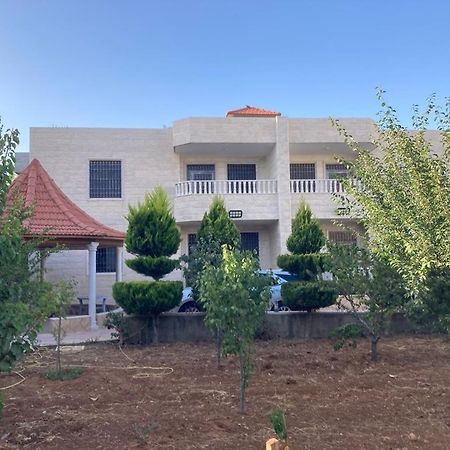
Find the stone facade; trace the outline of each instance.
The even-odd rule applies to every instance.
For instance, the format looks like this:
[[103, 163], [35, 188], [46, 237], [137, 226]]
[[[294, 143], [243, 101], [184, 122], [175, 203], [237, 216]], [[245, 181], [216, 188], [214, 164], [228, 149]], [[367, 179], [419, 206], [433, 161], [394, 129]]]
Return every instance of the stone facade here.
[[[155, 129], [30, 128], [30, 160], [36, 157], [67, 196], [86, 212], [107, 226], [125, 231], [127, 224], [125, 218], [129, 204], [136, 204], [158, 184], [165, 188], [173, 202], [175, 216], [183, 237], [178, 255], [187, 253], [189, 234], [194, 234], [215, 193], [222, 195], [228, 210], [237, 210], [243, 215], [234, 221], [242, 233], [257, 233], [261, 267], [275, 269], [277, 256], [286, 250], [286, 240], [290, 233], [292, 220], [302, 197], [307, 201], [327, 234], [338, 229], [333, 221], [339, 217], [331, 196], [337, 180], [327, 181], [327, 164], [336, 164], [336, 156], [353, 157], [328, 119], [293, 119], [278, 117], [265, 117], [188, 118], [174, 122], [173, 128]], [[90, 161], [121, 161], [121, 198], [90, 198]], [[79, 296], [87, 295], [87, 251], [63, 252], [50, 258], [47, 265], [49, 279], [64, 277], [77, 279]], [[368, 119], [347, 119], [341, 121], [361, 144], [370, 147], [371, 135], [374, 131], [374, 122]], [[254, 164], [256, 168], [256, 180], [229, 180], [229, 164]], [[290, 180], [290, 164], [314, 164], [316, 181]], [[214, 177], [210, 180], [188, 180], [189, 165], [214, 165]], [[97, 278], [97, 294], [111, 298], [111, 286], [115, 279], [115, 273], [98, 273]], [[123, 270], [123, 280], [129, 280], [139, 277], [125, 266]], [[179, 271], [171, 274], [170, 278], [180, 279], [183, 274]]]

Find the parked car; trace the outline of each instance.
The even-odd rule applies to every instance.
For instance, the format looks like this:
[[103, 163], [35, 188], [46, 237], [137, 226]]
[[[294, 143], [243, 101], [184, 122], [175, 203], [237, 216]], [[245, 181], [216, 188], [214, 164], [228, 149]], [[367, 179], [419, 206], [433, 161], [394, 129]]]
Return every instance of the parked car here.
[[[298, 277], [295, 275], [285, 271], [279, 270], [259, 270], [258, 273], [261, 276], [271, 276], [272, 284], [270, 289], [271, 293], [271, 297], [269, 301], [268, 310], [277, 312], [280, 311], [289, 311], [289, 307], [283, 306], [281, 296], [281, 285], [287, 282], [294, 281], [298, 281]], [[192, 287], [187, 287], [183, 289], [181, 302], [177, 312], [189, 313], [200, 312], [204, 309], [194, 299], [192, 295]]]

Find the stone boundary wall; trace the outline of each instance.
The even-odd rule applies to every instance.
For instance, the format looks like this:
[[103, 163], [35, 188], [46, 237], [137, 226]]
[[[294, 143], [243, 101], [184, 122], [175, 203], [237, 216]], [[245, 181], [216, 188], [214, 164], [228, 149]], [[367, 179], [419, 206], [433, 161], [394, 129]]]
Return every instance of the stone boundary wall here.
[[[266, 316], [262, 327], [257, 337], [262, 340], [281, 339], [304, 339], [327, 338], [335, 328], [350, 323], [354, 323], [358, 320], [349, 314], [341, 312], [315, 312], [311, 313], [299, 312], [286, 312], [272, 313], [268, 312]], [[159, 341], [161, 343], [213, 341], [215, 336], [205, 325], [203, 319], [205, 313], [165, 313], [160, 316], [158, 325]], [[152, 324], [151, 320], [134, 316], [126, 316], [125, 319], [129, 328], [129, 335], [125, 342], [131, 344], [149, 344], [153, 342]], [[414, 333], [414, 328], [402, 314], [395, 314], [389, 328], [389, 334]]]

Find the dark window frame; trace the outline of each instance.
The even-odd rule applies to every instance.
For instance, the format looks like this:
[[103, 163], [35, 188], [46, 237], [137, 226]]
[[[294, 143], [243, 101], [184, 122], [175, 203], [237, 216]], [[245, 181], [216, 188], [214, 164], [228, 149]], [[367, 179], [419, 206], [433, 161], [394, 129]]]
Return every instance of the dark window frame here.
[[123, 187], [122, 186], [123, 179], [122, 170], [122, 160], [108, 160], [100, 159], [98, 160], [89, 160], [89, 198], [94, 199], [121, 199]]
[[117, 270], [117, 258], [116, 253], [117, 251], [116, 247], [100, 247], [97, 249], [96, 260], [96, 273], [115, 273]]
[[316, 179], [316, 163], [290, 163], [290, 180], [309, 179]]
[[[241, 243], [240, 247], [241, 251], [250, 251], [258, 256], [259, 256], [260, 252], [259, 237], [259, 232], [241, 232], [240, 235], [241, 239]], [[255, 244], [256, 241], [256, 245], [252, 245], [250, 244]]]

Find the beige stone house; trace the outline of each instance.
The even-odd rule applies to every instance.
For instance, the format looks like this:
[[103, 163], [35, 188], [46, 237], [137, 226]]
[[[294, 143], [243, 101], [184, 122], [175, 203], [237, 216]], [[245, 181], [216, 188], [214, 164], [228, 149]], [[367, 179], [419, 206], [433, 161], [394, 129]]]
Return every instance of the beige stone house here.
[[[332, 200], [332, 193], [342, 191], [336, 176], [345, 175], [345, 167], [337, 163], [336, 156], [352, 158], [352, 154], [328, 119], [288, 118], [278, 113], [247, 106], [242, 109], [229, 112], [226, 117], [190, 118], [174, 121], [172, 128], [154, 129], [55, 128], [31, 128], [29, 161], [36, 158], [68, 197], [91, 216], [113, 229], [126, 230], [126, 216], [129, 204], [135, 204], [157, 185], [163, 185], [173, 202], [174, 214], [182, 234], [180, 255], [188, 252], [200, 222], [214, 195], [223, 195], [227, 209], [241, 233], [243, 248], [258, 251], [262, 268], [275, 268], [277, 256], [286, 250], [286, 240], [290, 233], [292, 220], [302, 197], [309, 204], [328, 238], [337, 241], [353, 240], [352, 236], [335, 225], [335, 219], [346, 220]], [[80, 295], [86, 295], [88, 258], [87, 251], [79, 250], [52, 256], [47, 265], [49, 278], [76, 277]], [[97, 254], [97, 291], [111, 298], [111, 286], [115, 279], [117, 261], [115, 247], [100, 249]], [[357, 141], [370, 149], [374, 123], [371, 119], [353, 118], [340, 120]], [[123, 270], [123, 280], [134, 279], [137, 275], [125, 266]], [[183, 274], [179, 271], [170, 276], [180, 278]]]

